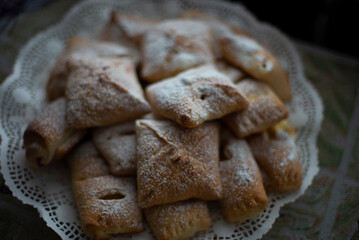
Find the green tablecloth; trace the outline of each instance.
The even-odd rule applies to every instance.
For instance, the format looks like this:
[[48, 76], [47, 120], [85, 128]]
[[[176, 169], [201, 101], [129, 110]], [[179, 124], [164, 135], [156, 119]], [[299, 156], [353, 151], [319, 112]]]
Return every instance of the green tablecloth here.
[[[263, 238], [264, 239], [359, 239], [359, 115], [359, 62], [303, 44], [295, 44], [302, 58], [307, 77], [317, 89], [322, 97], [325, 108], [324, 119], [318, 140], [319, 152], [320, 172], [304, 195], [294, 202], [283, 207], [278, 218], [271, 229]], [[39, 11], [24, 15], [4, 34], [0, 36], [0, 81], [3, 81], [6, 76], [11, 73], [13, 64], [19, 49], [35, 34], [58, 22], [64, 14], [75, 3], [71, 1], [56, 1]], [[23, 205], [20, 201], [13, 197], [0, 176], [0, 239], [59, 239], [56, 233], [51, 230], [39, 216], [36, 210], [29, 206]]]

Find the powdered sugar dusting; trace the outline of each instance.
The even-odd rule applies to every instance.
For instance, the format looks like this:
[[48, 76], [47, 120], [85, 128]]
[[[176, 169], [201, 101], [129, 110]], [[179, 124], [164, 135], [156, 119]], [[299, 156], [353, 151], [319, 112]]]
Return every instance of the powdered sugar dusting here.
[[112, 126], [95, 129], [93, 131], [93, 138], [94, 142], [110, 166], [111, 173], [115, 175], [136, 175], [136, 145], [135, 122], [133, 121], [123, 123], [117, 124]]
[[193, 127], [198, 125], [205, 121], [219, 118], [231, 112], [237, 111], [247, 106], [247, 101], [240, 92], [233, 84], [228, 77], [218, 71], [211, 65], [204, 66], [188, 70], [176, 76], [151, 85], [146, 89], [146, 93], [151, 104], [155, 110], [164, 116], [172, 119], [181, 125], [187, 127]]

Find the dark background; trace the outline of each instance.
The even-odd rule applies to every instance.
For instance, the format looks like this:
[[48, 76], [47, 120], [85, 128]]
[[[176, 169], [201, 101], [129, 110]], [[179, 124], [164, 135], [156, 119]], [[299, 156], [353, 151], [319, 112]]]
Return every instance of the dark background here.
[[[359, 0], [304, 0], [300, 1], [282, 0], [277, 1], [241, 0], [243, 1], [230, 0], [233, 2], [240, 2], [246, 6], [259, 20], [271, 23], [277, 27], [289, 36], [295, 39], [318, 45], [353, 57], [359, 59], [359, 33]], [[0, 0], [0, 33], [12, 26], [11, 25], [21, 13], [29, 11], [34, 11], [52, 2], [54, 0]]]

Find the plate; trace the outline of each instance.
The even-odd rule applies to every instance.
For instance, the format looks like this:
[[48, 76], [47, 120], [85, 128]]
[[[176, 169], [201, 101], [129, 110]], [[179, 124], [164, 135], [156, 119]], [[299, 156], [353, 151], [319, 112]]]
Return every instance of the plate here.
[[[281, 207], [285, 204], [293, 201], [303, 194], [311, 183], [318, 170], [318, 157], [316, 141], [323, 115], [323, 109], [320, 97], [313, 87], [305, 77], [299, 57], [291, 41], [275, 28], [267, 24], [258, 22], [243, 6], [227, 2], [208, 0], [151, 1], [139, 0], [125, 0], [121, 1], [111, 0], [91, 0], [81, 2], [71, 9], [60, 23], [33, 37], [21, 51], [16, 61], [13, 72], [4, 82], [0, 90], [0, 136], [2, 140], [0, 153], [1, 161], [1, 171], [7, 184], [14, 195], [24, 203], [29, 204], [36, 208], [49, 227], [53, 229], [64, 239], [85, 239], [80, 224], [71, 190], [70, 174], [64, 163], [60, 162], [42, 169], [35, 169], [29, 166], [25, 160], [25, 153], [22, 147], [22, 135], [27, 125], [47, 103], [44, 89], [51, 69], [70, 37], [77, 36], [92, 38], [96, 38], [99, 34], [108, 20], [111, 12], [116, 11], [154, 18], [173, 18], [180, 15], [183, 11], [194, 8], [204, 11], [221, 18], [242, 29], [247, 32], [273, 53], [288, 72], [294, 96], [292, 101], [286, 105], [289, 111], [289, 120], [297, 129], [296, 144], [303, 168], [303, 183], [300, 189], [291, 193], [269, 195], [270, 202], [268, 208], [259, 216], [255, 219], [238, 224], [229, 224], [225, 222], [218, 207], [214, 204], [210, 204], [213, 225], [208, 230], [195, 235], [192, 239], [258, 239], [268, 232], [278, 215]], [[115, 239], [149, 239], [153, 238], [148, 226], [145, 226], [145, 231], [141, 234], [119, 236]]]

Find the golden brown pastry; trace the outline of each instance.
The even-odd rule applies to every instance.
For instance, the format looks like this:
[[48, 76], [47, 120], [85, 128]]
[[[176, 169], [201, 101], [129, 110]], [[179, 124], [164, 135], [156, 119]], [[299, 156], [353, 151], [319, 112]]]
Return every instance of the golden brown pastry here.
[[136, 180], [133, 178], [121, 178], [108, 175], [99, 177], [91, 178], [79, 181], [75, 181], [73, 184], [73, 189], [83, 229], [86, 234], [90, 237], [98, 239], [109, 239], [112, 235], [122, 233], [133, 233], [142, 231], [143, 229], [141, 209], [138, 207], [136, 191]]
[[285, 106], [266, 84], [254, 81], [255, 80], [247, 79], [240, 82], [235, 86], [242, 92], [249, 102], [249, 106], [247, 109], [230, 114], [222, 119], [237, 136], [237, 137], [242, 138], [254, 133], [258, 133], [263, 131], [284, 119], [289, 115]]
[[243, 70], [257, 80], [267, 83], [283, 101], [290, 101], [292, 96], [288, 74], [282, 67], [276, 58], [267, 50], [255, 40], [246, 34], [232, 31], [233, 32], [228, 32], [221, 37], [220, 44], [224, 59]]
[[148, 222], [157, 239], [160, 240], [184, 240], [189, 238], [195, 234], [196, 232], [203, 231], [209, 228], [211, 224], [211, 220], [208, 208], [206, 202], [197, 200], [188, 200], [185, 201], [162, 205], [152, 207], [145, 209], [145, 215]]
[[24, 145], [26, 152], [26, 157], [29, 163], [36, 166], [44, 166], [59, 160], [67, 153], [82, 139], [86, 136], [88, 130], [76, 130], [67, 125], [65, 118], [66, 110], [66, 102], [64, 98], [60, 98], [51, 103], [29, 124], [24, 133]]
[[107, 127], [98, 128], [93, 130], [93, 140], [96, 146], [110, 166], [110, 170], [113, 175], [136, 175], [136, 163], [137, 153], [136, 149], [137, 143], [136, 144], [135, 121], [129, 121], [122, 123], [118, 124]]
[[110, 175], [110, 170], [108, 165], [102, 157], [100, 153], [95, 146], [92, 140], [88, 140], [82, 143], [73, 151], [71, 153], [68, 159], [70, 165], [72, 177], [72, 180], [75, 181], [85, 180], [85, 179], [97, 177]]
[[118, 44], [108, 42], [91, 40], [79, 38], [75, 37], [70, 39], [63, 53], [59, 58], [52, 70], [50, 77], [48, 81], [46, 89], [49, 100], [53, 100], [62, 96], [64, 96], [67, 82], [68, 74], [66, 63], [67, 59], [72, 56], [80, 56], [95, 57], [99, 56], [108, 57], [128, 57], [132, 59], [137, 61], [135, 53], [129, 49], [122, 46]]
[[254, 156], [259, 164], [267, 174], [271, 183], [270, 185], [273, 192], [283, 192], [292, 191], [300, 188], [302, 181], [302, 168], [300, 160], [297, 153], [295, 143], [291, 136], [292, 130], [288, 132], [285, 128], [276, 127], [270, 129], [266, 132], [254, 135], [249, 137], [248, 141]]
[[154, 111], [165, 117], [169, 118], [175, 121], [183, 127], [192, 128], [197, 126], [206, 121], [220, 118], [229, 113], [244, 109], [248, 106], [248, 101], [230, 80], [229, 78], [218, 71], [211, 65], [206, 65], [200, 67], [188, 70], [172, 78], [167, 79], [157, 83], [152, 84], [146, 88], [146, 95]]
[[68, 65], [70, 70], [66, 93], [67, 104], [66, 119], [69, 125], [78, 128], [84, 128], [109, 125], [138, 118], [144, 114], [152, 110], [144, 98], [142, 89], [138, 81], [135, 71], [133, 62], [127, 59], [99, 58], [70, 58]]
[[257, 80], [267, 83], [283, 101], [289, 101], [292, 96], [288, 75], [274, 56], [263, 46], [246, 33], [236, 27], [224, 22], [223, 21], [205, 13], [197, 10], [191, 10], [184, 13], [182, 17], [189, 19], [195, 19], [205, 22], [210, 25], [216, 39], [216, 42], [220, 49], [217, 49], [216, 54], [218, 58], [222, 57], [227, 61], [243, 70]]
[[143, 35], [148, 31], [152, 30], [155, 26], [157, 23], [157, 21], [150, 19], [133, 15], [129, 15], [117, 13], [113, 13], [112, 18], [115, 25], [124, 36], [128, 38], [128, 40], [133, 41], [138, 45], [140, 45]]
[[141, 49], [142, 53], [142, 61], [141, 75], [146, 81], [153, 82], [161, 80], [175, 75], [184, 70], [207, 63], [211, 63], [213, 60], [212, 45], [213, 45], [211, 32], [209, 28], [206, 24], [197, 21], [189, 20], [166, 20], [156, 25], [154, 29], [146, 33], [143, 40]]
[[245, 78], [246, 78], [246, 74], [244, 72], [237, 68], [223, 61], [216, 61], [216, 63], [215, 65], [218, 71], [222, 73], [228, 77], [232, 82], [236, 84], [237, 83]]
[[227, 140], [222, 150], [224, 159], [220, 163], [220, 171], [223, 188], [223, 196], [220, 202], [222, 210], [226, 220], [229, 222], [240, 222], [257, 217], [261, 213], [267, 208], [268, 200], [263, 184], [261, 174], [256, 162], [245, 140], [238, 139], [231, 135]]
[[182, 128], [172, 121], [144, 120], [136, 120], [137, 149], [137, 176], [139, 205], [144, 208], [162, 204], [171, 203], [192, 198], [197, 198], [205, 200], [215, 200], [221, 198], [221, 193], [222, 189], [220, 179], [218, 166], [219, 154], [219, 129], [217, 124], [213, 122], [203, 124], [196, 128], [190, 129]]

